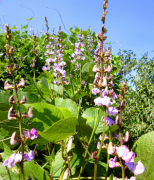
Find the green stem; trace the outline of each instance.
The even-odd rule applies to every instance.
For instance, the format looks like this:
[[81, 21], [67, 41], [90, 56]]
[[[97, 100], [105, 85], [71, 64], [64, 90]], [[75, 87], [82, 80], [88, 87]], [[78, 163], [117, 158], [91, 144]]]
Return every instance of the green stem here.
[[[97, 125], [98, 117], [99, 116], [99, 111], [100, 109], [99, 108], [97, 113], [97, 118], [96, 118], [95, 124], [89, 142], [88, 142], [88, 148], [92, 140], [96, 127], [96, 126]], [[79, 173], [78, 180], [80, 180], [81, 175], [85, 167], [84, 165], [85, 164], [86, 156], [87, 156], [87, 151], [85, 152], [85, 154], [84, 154], [84, 159], [83, 159], [82, 166], [81, 166], [80, 173]], [[88, 150], [88, 149], [87, 149]]]
[[[122, 128], [121, 130], [122, 124], [122, 109], [120, 106], [120, 124], [119, 129], [120, 141], [121, 145], [123, 145], [122, 134]], [[122, 175], [122, 179], [124, 180], [125, 178], [125, 169], [124, 165], [122, 161], [122, 160], [121, 158], [121, 163]]]
[[99, 150], [97, 155], [97, 159], [95, 163], [94, 174], [94, 180], [97, 180], [97, 169], [98, 161], [101, 151], [104, 140], [105, 133], [106, 123], [106, 106], [104, 106], [104, 122], [102, 136], [102, 140], [101, 141]]
[[5, 169], [6, 168], [9, 179], [10, 180], [11, 180], [11, 178], [9, 170], [5, 165]]
[[64, 92], [64, 86], [62, 81], [62, 98], [63, 100]]
[[80, 138], [76, 132], [76, 135], [82, 145], [88, 154], [91, 158], [92, 159], [93, 159], [90, 153], [83, 143], [82, 142]]
[[[17, 93], [17, 88], [15, 80], [14, 74], [12, 70], [12, 67], [10, 54], [8, 51], [8, 56], [10, 67], [11, 74], [12, 76], [14, 86], [14, 90], [16, 98], [16, 103], [18, 111], [17, 114], [18, 114], [19, 128], [21, 141], [22, 151], [22, 160], [20, 164], [21, 170], [22, 180], [24, 180], [24, 171], [23, 166], [24, 152], [24, 142], [22, 140], [22, 130], [21, 117], [20, 108], [20, 104]], [[10, 47], [10, 43], [9, 41], [9, 45]]]
[[52, 162], [50, 150], [48, 142], [47, 144], [48, 154], [49, 154], [50, 160], [50, 174], [52, 174]]
[[[108, 175], [109, 163], [110, 154], [107, 154], [107, 162], [106, 171], [106, 175], [105, 180], [107, 180]], [[112, 142], [111, 135], [111, 129], [109, 125], [109, 143]]]
[[65, 145], [64, 141], [62, 141], [66, 155], [67, 160], [68, 164], [69, 172], [70, 172], [71, 180], [72, 180], [72, 176], [70, 163], [67, 151]]
[[80, 91], [81, 89], [81, 63], [80, 65]]

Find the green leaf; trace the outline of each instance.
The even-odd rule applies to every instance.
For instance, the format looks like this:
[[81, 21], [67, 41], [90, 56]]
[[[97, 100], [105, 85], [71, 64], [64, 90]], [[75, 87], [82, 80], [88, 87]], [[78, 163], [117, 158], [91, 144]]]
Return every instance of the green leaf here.
[[48, 81], [44, 78], [42, 78], [41, 81], [40, 86], [41, 84], [41, 91], [43, 92], [44, 96], [46, 99], [47, 100], [49, 98], [50, 94], [50, 90], [48, 85]]
[[59, 179], [61, 172], [63, 168], [63, 165], [64, 161], [62, 157], [61, 152], [58, 152], [55, 157], [55, 161], [52, 162], [53, 176], [53, 178], [55, 178]]
[[90, 117], [94, 119], [93, 121], [87, 121], [87, 124], [93, 129], [95, 124], [96, 118], [97, 120], [97, 116], [98, 114], [98, 119], [97, 121], [95, 133], [98, 134], [102, 132], [103, 130], [103, 123], [101, 122], [101, 118], [104, 114], [104, 112], [101, 108], [99, 111], [99, 116], [98, 113], [98, 108], [90, 107], [92, 108], [88, 108], [83, 112], [82, 117], [86, 118], [87, 116], [89, 120], [89, 116]]
[[0, 103], [0, 111], [8, 111], [11, 106], [8, 104], [4, 103]]
[[67, 118], [60, 120], [52, 125], [50, 128], [45, 131], [39, 134], [41, 135], [41, 136], [47, 140], [49, 140], [51, 142], [55, 142], [63, 140], [67, 138], [71, 135], [75, 134], [76, 130], [76, 126], [77, 118], [73, 117], [68, 117], [70, 118]]
[[22, 29], [26, 30], [28, 26], [27, 24], [26, 26], [22, 26]]
[[0, 101], [1, 103], [5, 103], [9, 104], [9, 100], [8, 102], [10, 96], [12, 95], [7, 93], [9, 92], [4, 91], [0, 91]]
[[14, 26], [9, 29], [13, 29], [13, 30], [18, 28], [16, 27], [18, 26]]
[[59, 107], [59, 108], [61, 111], [65, 119], [66, 118], [72, 116], [74, 116], [73, 113], [66, 108], [62, 107]]
[[0, 140], [4, 139], [7, 135], [8, 137], [8, 132], [3, 128], [1, 126], [0, 131]]
[[63, 94], [62, 92], [63, 88], [62, 90], [62, 85], [58, 85], [54, 84], [51, 83], [50, 85], [51, 89], [61, 95]]
[[78, 117], [78, 109], [76, 104], [73, 100], [69, 99], [55, 98], [54, 101], [55, 106], [58, 107], [64, 107], [68, 109], [68, 110], [72, 112], [75, 117]]
[[8, 118], [8, 111], [0, 111], [0, 121], [7, 120]]
[[52, 125], [59, 120], [63, 118], [62, 112], [58, 108], [53, 105], [45, 103], [35, 103], [31, 104], [24, 104], [24, 105], [28, 110], [28, 107], [31, 107], [33, 111], [33, 115], [32, 122], [30, 125], [32, 129], [33, 128], [37, 129], [37, 130], [42, 132], [43, 131], [50, 127]]
[[13, 153], [9, 147], [3, 142], [4, 152], [3, 157], [2, 155], [3, 161], [12, 155]]
[[[2, 166], [2, 162], [0, 162], [0, 180], [9, 180], [8, 174], [6, 168], [7, 167]], [[9, 169], [10, 174], [11, 178], [11, 180], [15, 180], [19, 179], [19, 170], [16, 166], [13, 168]]]
[[26, 20], [28, 20], [29, 21], [34, 19], [32, 18], [30, 18]]
[[93, 129], [88, 125], [86, 124], [82, 124], [78, 126], [77, 125], [77, 130], [76, 130], [78, 133], [79, 137], [82, 137], [84, 141], [88, 142], [91, 136], [92, 132]]
[[143, 135], [137, 140], [132, 149], [136, 154], [135, 163], [136, 163], [140, 160], [142, 162], [145, 167], [145, 172], [137, 176], [137, 180], [150, 180], [154, 178], [154, 131], [148, 133], [144, 135]]
[[24, 90], [24, 92], [26, 92], [36, 94], [38, 95], [39, 94], [38, 89], [33, 85], [29, 85], [31, 86], [26, 86]]
[[27, 177], [29, 176], [33, 178], [34, 177], [38, 180], [48, 180], [49, 178], [47, 174], [47, 170], [46, 172], [40, 165], [35, 164], [32, 162], [25, 162], [24, 165], [24, 170]]
[[87, 93], [81, 90], [80, 90], [74, 95], [73, 99], [76, 101], [81, 98], [88, 95]]
[[21, 100], [23, 96], [25, 96], [27, 101], [25, 102], [29, 104], [30, 103], [37, 103], [39, 99], [37, 95], [31, 93], [34, 93], [31, 91], [30, 93], [30, 90], [28, 94], [28, 92], [23, 92], [22, 90], [18, 90], [18, 99]]
[[51, 82], [53, 81], [53, 74], [49, 73], [51, 72], [45, 71], [40, 75], [38, 75], [40, 76], [36, 79], [41, 80], [43, 77]]

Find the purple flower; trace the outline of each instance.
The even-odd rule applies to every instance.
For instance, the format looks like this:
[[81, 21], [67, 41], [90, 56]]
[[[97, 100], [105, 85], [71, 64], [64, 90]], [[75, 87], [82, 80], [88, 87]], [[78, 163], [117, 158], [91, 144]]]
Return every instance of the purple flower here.
[[75, 57], [75, 53], [74, 53], [70, 56], [74, 58]]
[[13, 154], [3, 162], [2, 166], [7, 166], [8, 164], [8, 168], [13, 168], [17, 162], [21, 162], [22, 158], [22, 155], [21, 154], [17, 154], [15, 153]]
[[120, 163], [118, 162], [117, 161], [117, 157], [115, 155], [115, 158], [110, 158], [109, 161], [109, 167], [111, 168], [120, 167]]
[[83, 81], [81, 81], [81, 84], [86, 85], [86, 83], [83, 79]]
[[85, 60], [85, 56], [83, 56], [82, 59], [83, 62]]
[[130, 170], [136, 175], [138, 175], [144, 172], [145, 170], [145, 168], [141, 161], [138, 161], [136, 165], [134, 165], [134, 158], [132, 158], [130, 162], [126, 163], [125, 161], [125, 164], [129, 169]]
[[35, 157], [35, 153], [31, 150], [27, 153], [29, 154], [24, 153], [24, 158], [26, 161], [30, 161], [34, 159]]
[[118, 109], [114, 107], [109, 107], [108, 110], [106, 110], [107, 113], [114, 116], [118, 114]]
[[136, 177], [133, 176], [129, 179], [132, 180], [136, 180]]
[[42, 69], [46, 71], [50, 71], [50, 68], [45, 66], [43, 66]]
[[119, 157], [123, 157], [125, 155], [129, 152], [129, 148], [127, 146], [123, 145], [117, 148], [117, 153]]
[[[98, 142], [97, 145], [97, 149], [101, 148], [100, 147], [100, 142]], [[106, 148], [105, 144], [103, 142], [102, 148]]]
[[114, 155], [117, 151], [117, 146], [114, 145], [113, 147], [112, 143], [111, 141], [108, 145], [107, 151], [109, 155], [110, 154]]
[[92, 93], [96, 95], [97, 94], [101, 91], [97, 88], [93, 88], [92, 91]]
[[95, 99], [94, 98], [95, 105], [99, 106], [103, 106], [104, 105], [108, 107], [112, 104], [109, 97], [107, 96], [106, 96], [102, 98], [100, 97], [99, 97]]
[[[110, 117], [106, 117], [106, 126], [112, 126], [112, 124], [116, 124], [115, 123]], [[101, 119], [101, 122], [104, 123], [104, 115]]]
[[23, 131], [24, 135], [26, 139], [30, 139], [33, 140], [38, 137], [38, 133], [36, 129], [32, 128], [31, 131]]
[[66, 66], [66, 62], [62, 61], [59, 63], [59, 66], [63, 66], [62, 67]]

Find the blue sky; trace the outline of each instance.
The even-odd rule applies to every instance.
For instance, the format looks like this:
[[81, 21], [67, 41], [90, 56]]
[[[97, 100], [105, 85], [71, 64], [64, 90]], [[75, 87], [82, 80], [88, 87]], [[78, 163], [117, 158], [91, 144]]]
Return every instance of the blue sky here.
[[[27, 18], [33, 18], [33, 20], [29, 22], [29, 30], [31, 25], [36, 31], [41, 32], [41, 29], [46, 29], [45, 25], [44, 16], [48, 19], [50, 31], [51, 32], [53, 26], [55, 27], [55, 31], [57, 31], [60, 24], [62, 26], [62, 30], [66, 32], [64, 28], [60, 17], [57, 11], [58, 10], [61, 15], [66, 28], [69, 32], [69, 28], [76, 26], [86, 31], [89, 27], [98, 34], [101, 30], [102, 23], [100, 19], [103, 12], [102, 5], [104, 0], [25, 0], [0, 0], [0, 25], [3, 25], [7, 23], [11, 26], [16, 25], [19, 30], [22, 25], [26, 25], [28, 23]], [[108, 8], [108, 12], [106, 20], [106, 26], [108, 30], [107, 36], [108, 36], [107, 42], [111, 42], [112, 44], [113, 53], [117, 55], [118, 49], [127, 50], [133, 50], [133, 52], [137, 54], [137, 57], [141, 57], [144, 53], [148, 52], [150, 58], [154, 57], [154, 52], [152, 52], [154, 49], [154, 25], [153, 21], [154, 17], [153, 9], [154, 5], [154, 0], [109, 0]], [[0, 29], [3, 29], [3, 26], [0, 26]]]

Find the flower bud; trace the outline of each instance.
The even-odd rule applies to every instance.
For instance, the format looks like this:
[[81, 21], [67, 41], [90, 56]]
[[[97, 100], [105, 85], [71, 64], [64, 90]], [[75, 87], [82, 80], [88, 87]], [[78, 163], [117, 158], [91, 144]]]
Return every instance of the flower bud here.
[[12, 104], [16, 103], [15, 102], [14, 99], [14, 95], [11, 95], [9, 99], [9, 103]]
[[124, 142], [128, 142], [129, 138], [129, 132], [127, 130], [124, 137]]
[[110, 76], [106, 79], [111, 80], [112, 80], [113, 76], [111, 73]]
[[12, 54], [14, 52], [14, 48], [12, 47], [10, 47], [9, 50], [9, 54]]
[[17, 84], [17, 88], [23, 87], [25, 84], [25, 82], [23, 78], [21, 78], [21, 82], [20, 80], [19, 84]]
[[112, 64], [111, 67], [109, 64], [106, 69], [104, 66], [104, 71], [105, 73], [109, 73], [113, 68]]
[[100, 72], [100, 70], [97, 66], [96, 64], [93, 68], [93, 72]]
[[6, 48], [6, 51], [8, 51], [10, 46], [8, 45], [10, 44], [6, 44], [4, 47]]
[[11, 107], [8, 112], [8, 119], [11, 120], [16, 120], [17, 118], [17, 116], [14, 110], [13, 111], [13, 107]]
[[13, 85], [10, 85], [7, 79], [4, 84], [4, 88], [5, 90], [9, 90], [14, 89]]
[[15, 131], [12, 135], [10, 140], [10, 144], [13, 145], [14, 145], [20, 142], [18, 137], [17, 136], [17, 132]]
[[22, 117], [28, 118], [32, 118], [33, 116], [33, 112], [31, 108], [32, 107], [28, 107], [28, 111], [27, 112], [22, 114]]
[[123, 99], [120, 104], [120, 105], [123, 111], [125, 108], [125, 101]]
[[112, 145], [112, 142], [110, 142], [107, 149], [108, 154], [112, 154], [112, 155], [116, 153], [117, 147]]
[[117, 115], [115, 120], [117, 127], [119, 124], [119, 116]]
[[107, 77], [105, 77], [107, 76], [103, 77], [103, 81], [101, 80], [99, 80], [99, 86], [102, 87], [106, 87], [107, 85]]
[[23, 96], [22, 101], [21, 99], [20, 104], [23, 104], [27, 102], [25, 101], [27, 101], [25, 96]]
[[105, 53], [105, 57], [110, 57], [110, 49], [108, 49]]
[[108, 3], [104, 2], [103, 7], [103, 9], [107, 9], [107, 4]]
[[7, 24], [5, 24], [5, 29], [7, 33], [9, 29], [9, 25]]
[[14, 63], [12, 70], [14, 73], [16, 71], [17, 67], [16, 63], [15, 65]]

